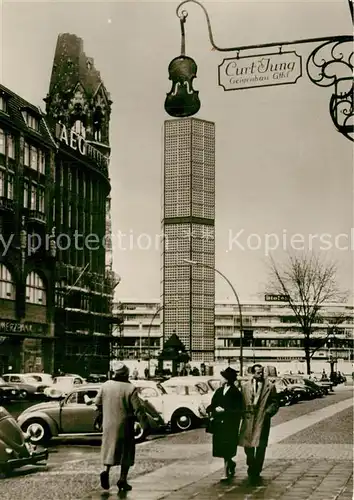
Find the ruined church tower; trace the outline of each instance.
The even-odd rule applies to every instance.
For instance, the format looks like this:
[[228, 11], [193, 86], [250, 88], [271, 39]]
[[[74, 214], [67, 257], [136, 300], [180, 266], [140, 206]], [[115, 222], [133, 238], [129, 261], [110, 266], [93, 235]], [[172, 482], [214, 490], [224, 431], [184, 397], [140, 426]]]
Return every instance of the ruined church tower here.
[[45, 99], [47, 117], [54, 123], [63, 123], [69, 130], [73, 129], [103, 154], [109, 156], [110, 151], [109, 142], [109, 125], [112, 100], [101, 79], [99, 71], [95, 69], [93, 58], [87, 57], [83, 49], [83, 40], [74, 34], [65, 33], [58, 36], [48, 94]]

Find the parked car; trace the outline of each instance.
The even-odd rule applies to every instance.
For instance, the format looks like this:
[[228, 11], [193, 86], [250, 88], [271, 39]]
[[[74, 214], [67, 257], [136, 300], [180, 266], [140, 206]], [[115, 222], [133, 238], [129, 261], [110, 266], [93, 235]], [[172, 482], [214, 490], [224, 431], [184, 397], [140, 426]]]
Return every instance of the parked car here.
[[44, 385], [49, 386], [53, 384], [53, 378], [51, 374], [43, 373], [34, 373], [30, 372], [25, 374], [27, 377], [27, 375], [33, 378], [38, 382]]
[[103, 374], [89, 374], [86, 380], [87, 383], [103, 383], [108, 380], [108, 379], [107, 375]]
[[[188, 379], [190, 379], [196, 383], [202, 382], [207, 384], [210, 390], [213, 392], [218, 388], [220, 387], [222, 381], [221, 378], [222, 377], [203, 375], [199, 375], [201, 376], [188, 376]], [[185, 377], [179, 377], [182, 378], [187, 378]]]
[[4, 402], [7, 402], [23, 398], [25, 393], [21, 393], [21, 390], [17, 387], [13, 385], [6, 383], [4, 379], [0, 376], [0, 404]]
[[12, 470], [29, 464], [34, 464], [48, 460], [48, 450], [44, 449], [39, 449], [31, 444], [30, 439], [31, 438], [30, 434], [24, 434], [16, 421], [6, 409], [0, 406], [0, 471], [2, 474], [6, 474]]
[[83, 382], [84, 383], [88, 381], [84, 378], [80, 376], [82, 375], [70, 373], [64, 373], [66, 374], [62, 374], [59, 376], [73, 377], [80, 378]]
[[57, 399], [61, 398], [71, 392], [74, 386], [81, 385], [85, 384], [85, 380], [79, 376], [61, 376], [54, 378], [52, 385], [47, 387], [44, 391], [44, 395], [52, 399]]
[[[98, 415], [97, 410], [93, 402], [98, 393], [101, 384], [80, 384], [71, 390], [70, 393], [59, 401], [50, 401], [32, 406], [23, 411], [18, 418], [18, 423], [23, 431], [31, 434], [31, 441], [36, 444], [43, 443], [47, 443], [51, 438], [64, 435], [81, 436], [100, 436], [102, 431], [101, 424], [98, 424]], [[147, 412], [150, 426], [153, 430], [163, 426], [163, 422], [154, 409], [151, 417], [148, 407]], [[143, 441], [147, 436], [138, 422], [135, 424], [135, 438], [137, 442]]]
[[308, 376], [309, 381], [310, 380], [312, 380], [322, 387], [324, 387], [328, 389], [328, 392], [333, 392], [333, 388], [334, 384], [333, 381], [329, 380], [322, 380], [322, 374], [312, 374]]
[[312, 391], [314, 393], [315, 397], [322, 397], [326, 394], [328, 393], [326, 388], [324, 386], [320, 386], [319, 384], [312, 380], [302, 375], [285, 375], [284, 377], [291, 383], [302, 385], [306, 387]]
[[38, 381], [29, 374], [23, 374], [11, 373], [9, 374], [4, 374], [3, 378], [8, 384], [13, 386], [21, 391], [23, 399], [32, 398], [43, 397], [45, 388], [48, 386]]
[[201, 423], [206, 417], [205, 408], [210, 404], [213, 393], [208, 384], [202, 381], [196, 381], [198, 377], [190, 376], [185, 376], [181, 377], [173, 377], [159, 384], [167, 394], [155, 402], [160, 404], [158, 411], [162, 412], [165, 421], [174, 432], [187, 431]]
[[280, 377], [272, 378], [270, 377], [269, 379], [275, 386], [277, 393], [280, 406], [289, 406], [295, 403], [300, 400], [300, 392], [295, 391], [286, 380]]
[[303, 379], [305, 384], [306, 385], [314, 390], [319, 393], [319, 397], [321, 397], [329, 394], [329, 390], [328, 386], [324, 385], [323, 385], [319, 382], [304, 377]]
[[311, 387], [306, 385], [303, 380], [297, 379], [290, 375], [290, 377], [284, 374], [283, 380], [287, 383], [287, 387], [296, 393], [300, 401], [301, 400], [309, 400], [317, 398], [320, 394], [319, 394], [318, 390], [315, 390]]

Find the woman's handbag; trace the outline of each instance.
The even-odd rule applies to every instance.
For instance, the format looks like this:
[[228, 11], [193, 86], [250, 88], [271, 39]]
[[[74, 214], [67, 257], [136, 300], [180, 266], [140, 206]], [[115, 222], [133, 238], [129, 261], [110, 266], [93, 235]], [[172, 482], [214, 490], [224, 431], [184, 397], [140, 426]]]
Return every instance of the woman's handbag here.
[[211, 416], [207, 419], [206, 428], [206, 433], [213, 434], [215, 430], [215, 419]]

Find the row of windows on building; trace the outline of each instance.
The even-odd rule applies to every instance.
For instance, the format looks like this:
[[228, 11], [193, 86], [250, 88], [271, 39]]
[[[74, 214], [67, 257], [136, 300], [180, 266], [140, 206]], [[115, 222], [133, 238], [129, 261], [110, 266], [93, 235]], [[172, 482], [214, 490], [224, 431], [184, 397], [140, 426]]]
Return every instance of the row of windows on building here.
[[180, 217], [189, 217], [189, 216], [202, 218], [207, 219], [215, 219], [215, 210], [213, 206], [208, 206], [201, 204], [191, 204], [187, 203], [183, 204], [177, 202], [171, 201], [167, 201], [164, 206], [164, 214], [165, 218]]
[[[37, 116], [32, 112], [27, 109], [22, 109], [21, 113], [24, 121], [28, 127], [36, 131], [39, 131], [40, 118]], [[0, 111], [5, 112], [3, 113], [8, 113], [8, 96], [6, 96], [3, 92], [0, 96]]]
[[[36, 210], [42, 213], [45, 213], [45, 186], [27, 178], [25, 178], [23, 188], [23, 207], [32, 210]], [[80, 207], [77, 204], [75, 208], [70, 204], [65, 206], [61, 205], [60, 224], [66, 224], [70, 227], [73, 223], [74, 216], [78, 224], [81, 224], [83, 234], [87, 230], [89, 234], [93, 232], [93, 215], [84, 211], [84, 207]], [[14, 173], [0, 167], [0, 196], [12, 200], [14, 199]], [[55, 220], [55, 200], [53, 200], [53, 216]]]
[[124, 347], [134, 347], [138, 348], [143, 347], [148, 347], [150, 344], [150, 347], [160, 347], [161, 342], [160, 338], [156, 338], [148, 337], [150, 338], [130, 337], [124, 337]]
[[[93, 233], [95, 224], [95, 218], [99, 216], [85, 209], [86, 208], [77, 204], [73, 205], [70, 202], [70, 200], [66, 200], [66, 203], [61, 203], [60, 214], [60, 218], [57, 223], [67, 227], [70, 229], [73, 225], [79, 232], [79, 233], [84, 235]], [[52, 204], [53, 214], [53, 220], [56, 220], [55, 207], [55, 200], [53, 200], [53, 206]], [[68, 230], [68, 235], [70, 232]]]
[[91, 178], [84, 175], [86, 174], [77, 168], [68, 168], [63, 165], [61, 169], [56, 169], [55, 174], [55, 183], [60, 185], [61, 188], [65, 187], [70, 192], [76, 193], [80, 191], [86, 201], [93, 201], [97, 199], [97, 195], [96, 182]]
[[[46, 292], [45, 287], [43, 281], [40, 277], [36, 272], [32, 271], [27, 275], [26, 282], [26, 302], [35, 304], [46, 305]], [[12, 274], [9, 270], [4, 264], [0, 264], [0, 298], [5, 299], [11, 300], [15, 300], [16, 286], [13, 280]]]
[[[46, 154], [43, 150], [30, 144], [26, 142], [24, 146], [24, 151], [23, 162], [24, 166], [29, 167], [34, 170], [41, 174], [45, 174]], [[9, 159], [15, 159], [15, 138], [10, 134], [6, 132], [0, 128], [0, 154], [6, 155]]]
[[[38, 132], [40, 127], [40, 118], [34, 115], [34, 113], [28, 110], [24, 109], [21, 113], [24, 121], [28, 127]], [[73, 131], [84, 138], [86, 138], [86, 130], [84, 125], [81, 120], [76, 120], [72, 127]], [[0, 95], [0, 111], [8, 114], [8, 99], [4, 95]], [[100, 128], [96, 128], [94, 132], [94, 140], [100, 142], [102, 139], [102, 133]]]
[[[255, 338], [251, 340], [249, 338], [247, 342], [243, 341], [243, 347], [266, 348], [304, 348], [304, 339], [261, 339]], [[342, 339], [336, 338], [335, 342], [331, 340], [327, 340], [324, 345], [322, 339], [318, 339], [319, 343], [319, 347], [325, 347], [330, 348], [334, 347], [339, 348], [353, 348], [353, 344], [352, 340], [348, 339]], [[217, 347], [222, 347], [226, 348], [235, 347], [240, 347], [240, 339], [219, 339]]]
[[[294, 316], [282, 316], [278, 315], [270, 316], [243, 316], [243, 324], [254, 324], [258, 323], [275, 324], [281, 323], [286, 324], [296, 324], [300, 321]], [[240, 320], [238, 315], [238, 311], [235, 310], [235, 315], [218, 315], [218, 320], [221, 322], [231, 322], [239, 324]], [[314, 322], [314, 324], [322, 324], [326, 326], [333, 325], [335, 322], [335, 318], [327, 317], [317, 317]], [[349, 316], [344, 318], [340, 323], [336, 323], [338, 327], [342, 324], [351, 324], [354, 322], [354, 318]], [[220, 326], [220, 330], [219, 333], [228, 333], [231, 327], [224, 325], [226, 326]]]
[[[45, 187], [37, 182], [24, 178], [23, 201], [23, 206], [28, 209], [37, 210], [41, 212], [45, 212]], [[13, 172], [0, 167], [0, 196], [12, 200], [14, 199], [14, 181], [15, 177]]]
[[69, 356], [92, 356], [92, 355], [105, 357], [109, 356], [109, 347], [105, 345], [98, 343], [96, 344], [92, 343], [88, 346], [85, 344], [70, 344], [68, 343], [65, 347], [65, 354]]
[[103, 299], [102, 295], [96, 294], [92, 295], [88, 290], [87, 293], [79, 292], [72, 291], [69, 297], [67, 291], [58, 290], [56, 294], [56, 306], [62, 308], [67, 308], [93, 312], [104, 313], [110, 313], [110, 305], [108, 300]]

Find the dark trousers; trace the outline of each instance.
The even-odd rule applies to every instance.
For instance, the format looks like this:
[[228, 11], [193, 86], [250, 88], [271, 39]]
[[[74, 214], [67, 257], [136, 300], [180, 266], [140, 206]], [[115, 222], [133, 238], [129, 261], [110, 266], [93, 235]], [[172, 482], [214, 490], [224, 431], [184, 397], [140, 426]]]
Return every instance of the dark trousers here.
[[266, 450], [266, 446], [260, 446], [256, 448], [248, 447], [244, 448], [247, 459], [248, 473], [249, 476], [259, 476], [262, 470], [265, 457]]

